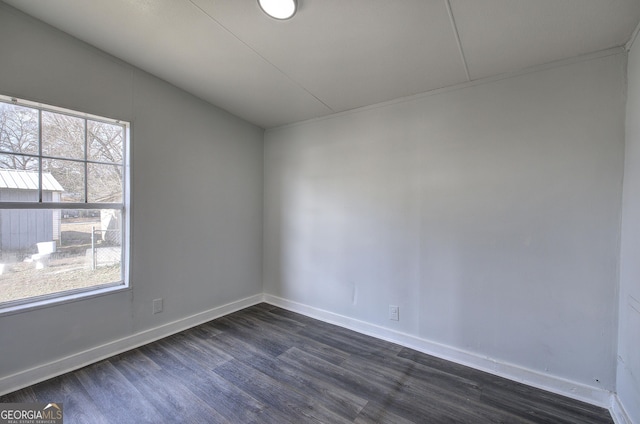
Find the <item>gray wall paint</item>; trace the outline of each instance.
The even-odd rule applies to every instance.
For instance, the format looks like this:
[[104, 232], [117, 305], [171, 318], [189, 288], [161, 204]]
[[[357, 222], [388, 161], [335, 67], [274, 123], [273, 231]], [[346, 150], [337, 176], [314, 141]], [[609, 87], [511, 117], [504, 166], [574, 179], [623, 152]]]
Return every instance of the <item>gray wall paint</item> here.
[[[614, 392], [617, 321], [617, 279], [624, 142], [624, 54], [617, 54], [505, 79], [267, 131], [265, 147], [264, 291], [273, 295], [540, 372]], [[400, 322], [392, 322], [387, 318], [388, 304], [400, 305]]]
[[[153, 77], [26, 16], [0, 2], [0, 92], [133, 122], [134, 208], [132, 290], [0, 318], [0, 378], [262, 291], [261, 264], [264, 258], [264, 292], [542, 372], [610, 390], [615, 386], [617, 236], [619, 223], [624, 129], [624, 55], [616, 55], [275, 130], [267, 132], [264, 156], [264, 243], [262, 247], [262, 131]], [[630, 61], [620, 302], [618, 392], [627, 409], [638, 422], [639, 375], [637, 314], [629, 308], [629, 294], [640, 300], [638, 252], [640, 202], [636, 195], [640, 181], [640, 123], [640, 54], [636, 45]], [[385, 319], [390, 302], [401, 306], [401, 322]], [[151, 299], [165, 297], [165, 313], [151, 315]]]
[[[263, 130], [247, 123], [180, 90], [16, 11], [0, 2], [0, 93], [7, 94], [132, 122], [133, 179], [132, 290], [22, 313], [0, 317], [0, 377], [9, 375], [243, 298], [261, 293], [262, 186]], [[164, 297], [164, 313], [152, 315], [152, 298]]]
[[618, 361], [617, 376], [618, 396], [634, 423], [640, 423], [640, 44], [637, 39], [629, 55], [628, 72], [628, 88], [626, 118], [626, 140], [622, 224], [620, 280], [620, 305]]

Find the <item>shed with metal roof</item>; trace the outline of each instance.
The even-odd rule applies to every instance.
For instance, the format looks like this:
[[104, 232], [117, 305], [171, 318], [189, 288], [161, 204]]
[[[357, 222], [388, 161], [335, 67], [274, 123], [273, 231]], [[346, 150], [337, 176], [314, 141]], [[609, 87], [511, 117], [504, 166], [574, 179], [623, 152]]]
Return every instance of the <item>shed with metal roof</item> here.
[[[16, 170], [8, 169], [0, 169], [0, 189], [38, 190], [38, 185], [39, 173], [35, 171]], [[47, 172], [43, 172], [42, 177], [43, 191], [52, 192], [60, 192], [64, 191], [63, 187], [60, 184], [53, 176], [53, 175]]]
[[[31, 249], [39, 242], [56, 240], [60, 239], [61, 227], [60, 210], [24, 210], [2, 209], [0, 213], [0, 251], [4, 253]], [[38, 202], [39, 173], [35, 171], [0, 169], [0, 202]], [[42, 172], [42, 202], [60, 202], [60, 196], [64, 189], [58, 181], [50, 173]]]

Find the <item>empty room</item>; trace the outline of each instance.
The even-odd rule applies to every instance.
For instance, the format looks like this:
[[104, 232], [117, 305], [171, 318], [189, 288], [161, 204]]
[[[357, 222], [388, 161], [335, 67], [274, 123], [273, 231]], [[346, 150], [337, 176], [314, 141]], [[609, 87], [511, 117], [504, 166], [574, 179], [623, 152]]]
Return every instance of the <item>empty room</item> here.
[[640, 424], [640, 36], [640, 0], [0, 0], [0, 423], [98, 423], [597, 423]]

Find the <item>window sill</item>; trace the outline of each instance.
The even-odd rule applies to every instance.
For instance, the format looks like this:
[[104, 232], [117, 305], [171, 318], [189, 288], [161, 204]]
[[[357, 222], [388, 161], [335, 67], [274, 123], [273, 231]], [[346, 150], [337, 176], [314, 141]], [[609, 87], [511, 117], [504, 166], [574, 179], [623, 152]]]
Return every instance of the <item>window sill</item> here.
[[34, 310], [47, 308], [74, 302], [112, 294], [118, 292], [131, 290], [130, 285], [122, 283], [115, 285], [109, 285], [89, 290], [85, 290], [40, 300], [36, 300], [13, 305], [9, 304], [5, 306], [0, 306], [0, 317], [5, 316], [28, 312]]

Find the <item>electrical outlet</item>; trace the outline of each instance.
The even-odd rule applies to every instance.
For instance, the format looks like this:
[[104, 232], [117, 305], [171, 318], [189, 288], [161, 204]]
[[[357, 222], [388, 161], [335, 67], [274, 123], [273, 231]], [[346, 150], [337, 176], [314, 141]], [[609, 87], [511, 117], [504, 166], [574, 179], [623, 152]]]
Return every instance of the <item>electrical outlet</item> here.
[[393, 305], [389, 305], [389, 318], [390, 320], [399, 321], [399, 306]]
[[157, 314], [162, 312], [163, 310], [163, 298], [153, 299], [153, 314]]

